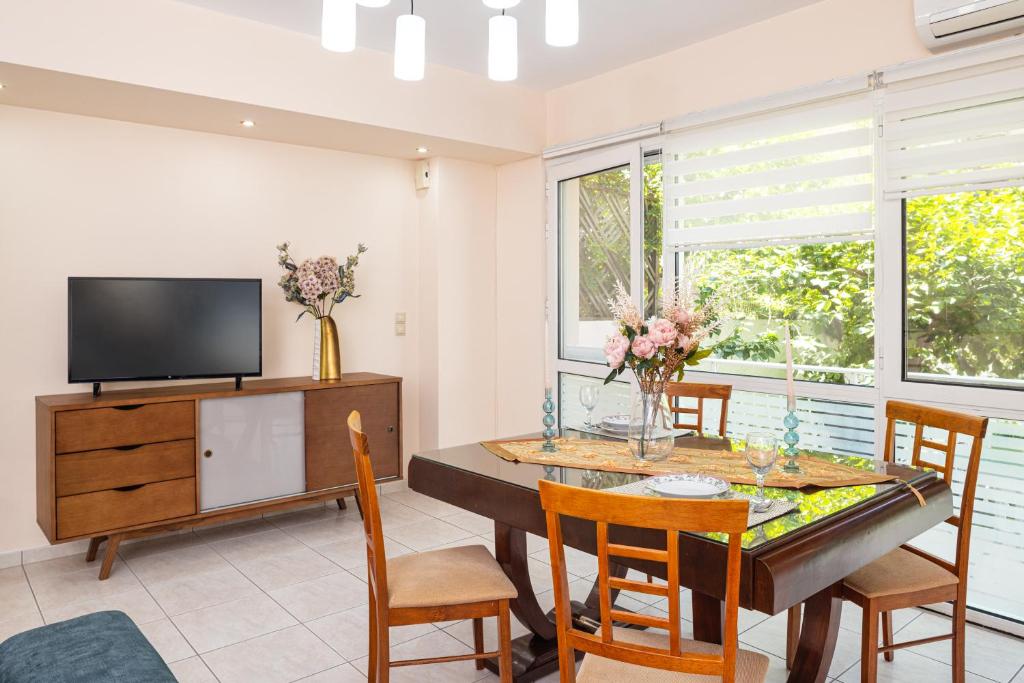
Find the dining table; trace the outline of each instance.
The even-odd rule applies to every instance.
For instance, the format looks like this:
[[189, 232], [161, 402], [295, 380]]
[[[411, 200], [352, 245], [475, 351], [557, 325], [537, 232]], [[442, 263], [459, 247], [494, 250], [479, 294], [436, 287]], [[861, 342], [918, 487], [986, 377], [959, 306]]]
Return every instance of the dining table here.
[[[804, 452], [800, 458], [824, 458], [857, 468], [895, 476], [893, 480], [877, 484], [829, 488], [769, 489], [767, 495], [787, 498], [797, 504], [793, 511], [749, 529], [742, 537], [740, 607], [771, 615], [802, 605], [802, 619], [794, 622], [789, 658], [791, 683], [825, 682], [839, 632], [843, 578], [953, 515], [952, 491], [933, 471], [861, 456]], [[407, 475], [409, 489], [493, 520], [495, 557], [518, 591], [510, 610], [529, 632], [513, 641], [513, 681], [532, 681], [558, 669], [557, 640], [553, 612], [541, 608], [528, 571], [527, 533], [547, 537], [545, 516], [538, 492], [539, 479], [594, 489], [609, 489], [644, 480], [643, 475], [512, 461], [496, 456], [479, 442], [419, 452], [411, 457]], [[722, 644], [727, 545], [720, 534], [680, 533], [680, 583], [691, 591], [694, 639]], [[563, 542], [568, 546], [596, 556], [596, 535], [594, 523], [572, 518], [563, 519]], [[572, 602], [574, 623], [593, 632], [599, 625], [599, 593], [595, 584], [586, 600]], [[729, 438], [690, 435], [677, 437], [676, 447], [732, 452], [736, 448]], [[618, 528], [622, 543], [661, 549], [665, 547], [664, 533], [648, 529]], [[610, 571], [621, 578], [631, 569], [665, 580], [666, 565], [635, 559], [617, 558]], [[576, 439], [610, 438], [583, 431], [560, 429], [560, 436]], [[732, 485], [731, 492], [752, 492], [752, 486]]]

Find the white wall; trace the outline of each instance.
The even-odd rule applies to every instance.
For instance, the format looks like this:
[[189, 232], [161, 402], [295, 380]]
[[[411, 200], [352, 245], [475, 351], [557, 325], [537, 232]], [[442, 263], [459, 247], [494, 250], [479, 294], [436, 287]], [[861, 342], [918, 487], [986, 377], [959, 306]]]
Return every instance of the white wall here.
[[547, 145], [585, 139], [710, 108], [772, 94], [841, 77], [867, 73], [877, 68], [929, 55], [914, 31], [913, 0], [824, 0], [809, 6], [622, 68], [547, 92]]
[[509, 436], [537, 432], [542, 429], [544, 329], [544, 300], [546, 289], [545, 230], [546, 214], [544, 165], [540, 157], [500, 166], [497, 171], [496, 278], [497, 342], [496, 394], [497, 434]]
[[[356, 277], [362, 296], [336, 308], [345, 368], [403, 375], [406, 452], [418, 449], [418, 282], [418, 210], [411, 162], [0, 106], [0, 308], [4, 313], [0, 347], [0, 431], [4, 436], [0, 450], [0, 552], [46, 544], [35, 522], [33, 395], [88, 390], [87, 386], [66, 384], [66, 278], [70, 275], [106, 275], [260, 277], [264, 284], [264, 376], [304, 376], [310, 369], [312, 322], [294, 323], [299, 308], [283, 301], [275, 284], [280, 275], [274, 246], [290, 239], [296, 256], [331, 254], [344, 258], [361, 241], [369, 245]], [[409, 314], [408, 337], [394, 337], [393, 320], [399, 310]]]

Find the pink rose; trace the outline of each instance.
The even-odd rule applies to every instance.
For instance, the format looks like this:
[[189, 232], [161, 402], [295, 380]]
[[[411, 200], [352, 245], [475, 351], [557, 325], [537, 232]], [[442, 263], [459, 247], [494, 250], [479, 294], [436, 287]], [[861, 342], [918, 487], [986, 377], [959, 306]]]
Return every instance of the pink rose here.
[[684, 334], [680, 334], [678, 338], [678, 343], [677, 348], [681, 349], [688, 354], [691, 349], [693, 344], [693, 340], [688, 336]]
[[692, 316], [690, 312], [681, 308], [675, 313], [674, 322], [685, 329], [692, 321]]
[[617, 368], [622, 365], [625, 360], [625, 356], [630, 346], [628, 338], [621, 334], [616, 334], [609, 336], [604, 347], [604, 353], [609, 366], [613, 368]]
[[657, 350], [657, 345], [647, 336], [641, 335], [634, 338], [631, 349], [634, 355], [640, 358], [649, 359], [654, 356]]
[[647, 337], [657, 346], [668, 346], [676, 339], [677, 331], [675, 325], [667, 319], [657, 319], [649, 324]]

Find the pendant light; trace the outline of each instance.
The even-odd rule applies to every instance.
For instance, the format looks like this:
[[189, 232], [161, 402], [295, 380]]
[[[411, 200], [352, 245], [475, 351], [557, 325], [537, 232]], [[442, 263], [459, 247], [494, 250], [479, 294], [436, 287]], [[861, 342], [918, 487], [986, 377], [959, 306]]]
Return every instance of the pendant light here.
[[577, 44], [579, 39], [579, 0], [546, 0], [545, 35], [547, 44], [558, 47], [571, 46]]
[[394, 63], [394, 76], [400, 80], [413, 81], [423, 80], [425, 67], [425, 19], [414, 14], [414, 1], [410, 0], [410, 13], [398, 17], [396, 21], [396, 29]]
[[488, 75], [491, 80], [498, 81], [514, 81], [518, 75], [518, 49], [517, 20], [513, 17], [504, 15], [506, 11], [502, 10], [502, 15], [490, 17], [489, 26]]
[[355, 0], [323, 0], [322, 11], [322, 45], [325, 49], [336, 52], [350, 52], [354, 50], [356, 45], [356, 7]]

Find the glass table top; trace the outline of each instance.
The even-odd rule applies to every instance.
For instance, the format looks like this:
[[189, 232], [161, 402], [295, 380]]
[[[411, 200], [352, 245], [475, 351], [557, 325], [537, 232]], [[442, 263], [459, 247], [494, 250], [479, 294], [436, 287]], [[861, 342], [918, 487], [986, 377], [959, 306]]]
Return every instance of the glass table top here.
[[[824, 458], [860, 469], [890, 474], [899, 477], [898, 481], [877, 484], [820, 489], [811, 487], [800, 490], [767, 487], [767, 497], [789, 499], [799, 506], [791, 512], [749, 529], [743, 536], [743, 549], [758, 548], [794, 532], [823, 521], [839, 513], [867, 502], [907, 483], [915, 486], [935, 476], [932, 471], [868, 458], [802, 451], [800, 457]], [[594, 489], [609, 489], [648, 478], [641, 475], [507, 461], [491, 453], [477, 443], [418, 453], [414, 456], [535, 490], [540, 479]], [[737, 447], [727, 438], [682, 436], [676, 439], [676, 446], [734, 451]], [[562, 430], [562, 436], [574, 438], [596, 438], [610, 440], [609, 436], [599, 436], [574, 430]], [[731, 492], [755, 493], [755, 486], [732, 484]], [[701, 534], [706, 537], [724, 542], [724, 535]], [[540, 438], [539, 435], [527, 435], [519, 438]], [[743, 458], [742, 453], [736, 452], [736, 458]], [[781, 467], [784, 461], [781, 457], [777, 466]]]

